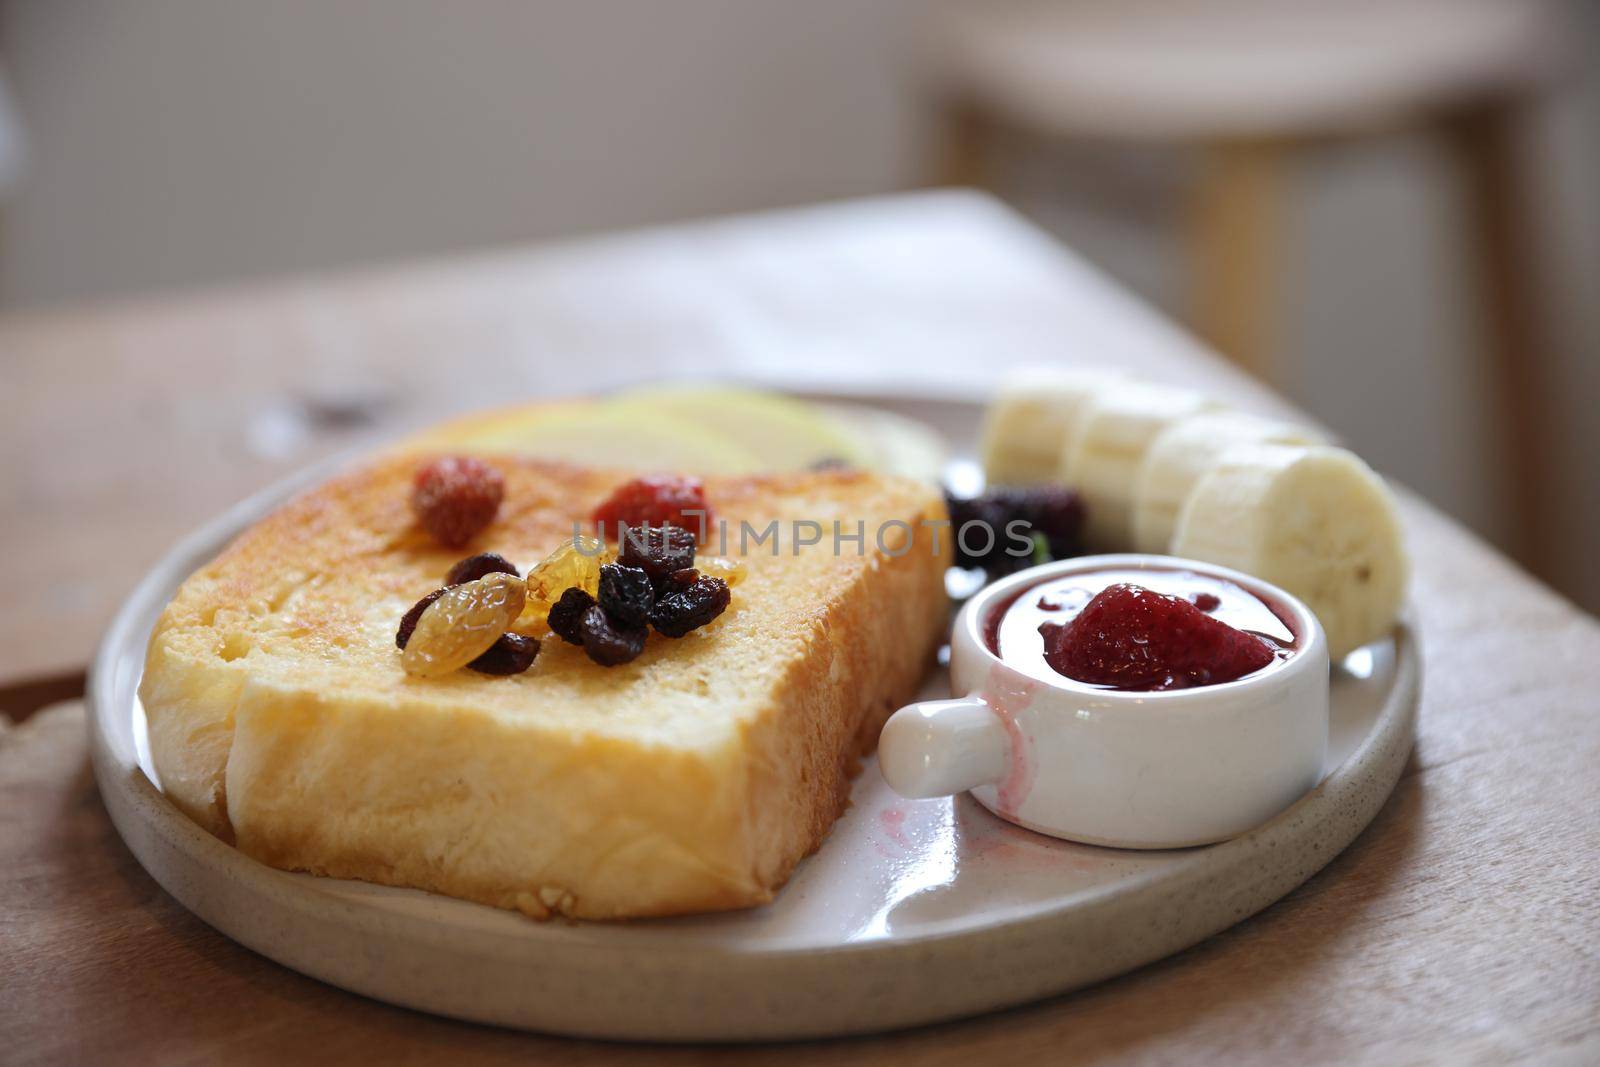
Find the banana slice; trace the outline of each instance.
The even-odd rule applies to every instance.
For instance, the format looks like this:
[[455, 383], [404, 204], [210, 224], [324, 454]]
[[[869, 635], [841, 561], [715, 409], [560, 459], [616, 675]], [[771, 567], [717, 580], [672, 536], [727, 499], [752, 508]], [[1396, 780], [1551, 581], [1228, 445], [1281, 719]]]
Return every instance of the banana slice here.
[[1031, 366], [1014, 369], [1003, 377], [987, 410], [981, 435], [980, 457], [990, 485], [1028, 485], [1054, 482], [1058, 475], [1062, 449], [1072, 436], [1088, 403], [1099, 390], [1126, 379], [1114, 372], [1045, 366]]
[[1309, 427], [1240, 412], [1217, 411], [1198, 414], [1181, 420], [1164, 429], [1152, 442], [1136, 479], [1133, 521], [1133, 546], [1139, 552], [1168, 553], [1181, 508], [1196, 484], [1225, 451], [1240, 444], [1326, 444], [1326, 437]]
[[1079, 492], [1086, 506], [1085, 541], [1093, 551], [1125, 550], [1133, 544], [1133, 511], [1139, 470], [1154, 439], [1177, 421], [1218, 406], [1203, 395], [1187, 390], [1136, 381], [1123, 381], [1101, 388], [1086, 406], [1074, 433], [1058, 456], [1058, 479]]
[[1272, 582], [1304, 600], [1317, 616], [1328, 638], [1330, 655], [1336, 659], [1391, 632], [1403, 602], [1409, 569], [1400, 521], [1391, 494], [1382, 479], [1351, 452], [1336, 447], [1260, 444], [1235, 446], [1225, 452], [1195, 486], [1180, 515], [1171, 550], [1177, 555], [1228, 566]]

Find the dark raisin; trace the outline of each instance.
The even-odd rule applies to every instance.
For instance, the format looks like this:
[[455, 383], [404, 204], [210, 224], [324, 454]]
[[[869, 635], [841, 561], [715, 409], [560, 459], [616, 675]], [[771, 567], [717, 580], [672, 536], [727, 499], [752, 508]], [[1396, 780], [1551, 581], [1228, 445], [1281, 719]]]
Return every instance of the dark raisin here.
[[668, 525], [656, 527], [629, 527], [622, 539], [618, 562], [626, 566], [636, 567], [645, 571], [653, 584], [659, 584], [672, 572], [693, 566], [696, 538], [692, 532], [681, 527]]
[[430, 593], [420, 600], [402, 616], [396, 634], [396, 644], [399, 649], [404, 650], [424, 610], [442, 595], [450, 587], [446, 586]]
[[663, 581], [658, 598], [688, 588], [701, 575], [697, 568], [690, 567], [673, 572]]
[[591, 660], [603, 666], [615, 666], [631, 661], [641, 654], [645, 646], [649, 628], [642, 626], [630, 626], [611, 617], [597, 605], [589, 608], [582, 614], [579, 624], [584, 649]]
[[839, 456], [829, 455], [814, 461], [808, 465], [807, 469], [816, 472], [850, 471], [855, 469], [856, 465], [849, 460]]
[[616, 564], [604, 564], [600, 571], [598, 603], [612, 617], [629, 626], [643, 626], [648, 623], [655, 603], [655, 594], [649, 575], [641, 568]]
[[461, 560], [452, 566], [445, 579], [446, 585], [460, 584], [479, 579], [491, 573], [520, 574], [515, 566], [498, 553], [485, 552]]
[[582, 588], [572, 587], [565, 590], [548, 612], [547, 623], [552, 631], [568, 643], [576, 645], [584, 644], [579, 624], [585, 612], [596, 604], [596, 599]]
[[719, 578], [701, 576], [684, 588], [667, 596], [658, 602], [651, 621], [657, 631], [668, 637], [679, 638], [717, 618], [729, 605], [731, 596], [727, 584]]
[[509, 632], [502, 635], [489, 649], [467, 664], [468, 668], [480, 673], [499, 676], [519, 674], [529, 669], [539, 650], [539, 641], [528, 637]]

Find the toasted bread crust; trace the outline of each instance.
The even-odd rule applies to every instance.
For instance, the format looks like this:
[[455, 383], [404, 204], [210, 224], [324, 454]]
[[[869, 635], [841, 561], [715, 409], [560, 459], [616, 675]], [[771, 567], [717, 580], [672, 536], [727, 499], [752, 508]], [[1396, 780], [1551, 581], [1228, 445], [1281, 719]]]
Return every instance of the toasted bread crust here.
[[[552, 638], [529, 673], [504, 680], [461, 672], [440, 680], [409, 679], [399, 669], [392, 628], [405, 607], [432, 588], [458, 556], [494, 548], [525, 567], [556, 546], [623, 475], [531, 460], [496, 458], [507, 481], [506, 505], [492, 527], [460, 553], [438, 547], [414, 526], [405, 501], [417, 458], [397, 456], [339, 477], [288, 504], [243, 535], [181, 587], [152, 636], [141, 693], [150, 723], [152, 755], [165, 793], [200, 825], [272, 866], [436, 891], [536, 915], [618, 918], [739, 908], [769, 901], [801, 858], [818, 847], [847, 803], [851, 776], [890, 711], [912, 697], [948, 621], [942, 579], [950, 551], [920, 524], [945, 518], [939, 493], [921, 484], [845, 471], [706, 480], [710, 507], [731, 524], [815, 518], [867, 525], [863, 555], [834, 555], [827, 541], [795, 555], [750, 554], [750, 574], [725, 617], [677, 642], [654, 634], [640, 660], [608, 671]], [[871, 531], [892, 519], [915, 532], [902, 553], [892, 526], [884, 550]]]

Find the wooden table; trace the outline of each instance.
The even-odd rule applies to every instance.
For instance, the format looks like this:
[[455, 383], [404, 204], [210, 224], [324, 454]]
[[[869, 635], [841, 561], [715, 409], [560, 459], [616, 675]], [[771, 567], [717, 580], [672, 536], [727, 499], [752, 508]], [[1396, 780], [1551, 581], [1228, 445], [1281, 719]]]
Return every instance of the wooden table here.
[[[54, 706], [0, 735], [0, 1059], [8, 1063], [336, 1060], [604, 1063], [835, 1063], [1226, 1062], [1597, 1061], [1600, 1045], [1600, 627], [1423, 504], [1406, 500], [1426, 667], [1419, 747], [1391, 802], [1351, 848], [1280, 904], [1184, 954], [1083, 993], [984, 1018], [871, 1039], [760, 1048], [651, 1048], [535, 1037], [461, 1024], [387, 1007], [305, 979], [228, 942], [180, 909], [128, 856], [101, 809], [87, 764], [81, 706]], [[197, 521], [309, 459], [468, 407], [682, 372], [780, 376], [800, 384], [976, 393], [999, 364], [1046, 359], [1111, 362], [1220, 390], [1255, 408], [1279, 404], [988, 199], [944, 193], [872, 201], [182, 300], [16, 318], [0, 324], [0, 395], [8, 400], [0, 464], [6, 551], [0, 554], [0, 683], [81, 668], [110, 611], [157, 554]], [[13, 712], [36, 701], [12, 686]]]

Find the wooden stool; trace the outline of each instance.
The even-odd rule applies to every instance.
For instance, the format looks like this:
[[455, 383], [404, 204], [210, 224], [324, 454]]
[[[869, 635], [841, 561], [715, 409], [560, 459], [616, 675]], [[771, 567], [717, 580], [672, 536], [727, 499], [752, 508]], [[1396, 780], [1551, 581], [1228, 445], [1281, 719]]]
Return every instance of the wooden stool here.
[[1470, 208], [1483, 318], [1507, 440], [1505, 483], [1520, 526], [1513, 550], [1525, 561], [1543, 556], [1538, 515], [1544, 502], [1540, 346], [1534, 309], [1526, 198], [1511, 140], [1518, 107], [1565, 59], [1565, 7], [1556, 0], [1267, 0], [981, 0], [944, 8], [934, 28], [929, 69], [941, 112], [940, 183], [988, 185], [991, 141], [999, 130], [1055, 138], [1094, 138], [1190, 144], [1201, 154], [1201, 173], [1189, 211], [1193, 323], [1199, 335], [1247, 369], [1270, 380], [1281, 195], [1289, 162], [1316, 144], [1399, 128], [1422, 129], [1436, 136], [1458, 166]]

